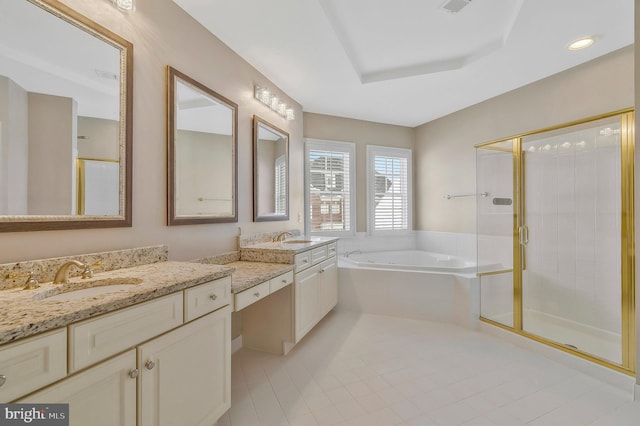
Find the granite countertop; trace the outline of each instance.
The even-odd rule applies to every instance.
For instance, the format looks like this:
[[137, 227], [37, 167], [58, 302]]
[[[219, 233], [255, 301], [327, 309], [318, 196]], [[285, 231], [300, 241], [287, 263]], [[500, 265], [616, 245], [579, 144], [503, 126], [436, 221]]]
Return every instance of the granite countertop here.
[[[0, 303], [2, 307], [0, 314], [0, 345], [49, 330], [65, 326], [78, 321], [113, 311], [175, 292], [216, 279], [231, 275], [234, 270], [233, 265], [217, 265], [169, 261], [153, 263], [96, 274], [93, 278], [83, 280], [79, 278], [70, 279], [68, 285], [45, 283], [35, 290], [25, 290], [19, 288], [0, 291]], [[128, 288], [96, 296], [57, 301], [44, 299], [36, 300], [44, 291], [48, 294], [58, 294], [63, 289], [67, 291], [90, 287], [99, 280], [112, 280], [112, 282], [137, 282]]]
[[316, 236], [310, 237], [296, 236], [288, 240], [293, 241], [305, 241], [303, 242], [262, 242], [240, 247], [241, 260], [247, 261], [289, 264], [295, 263], [295, 255], [338, 240], [336, 237], [322, 237]]
[[337, 240], [340, 238], [334, 237], [325, 237], [315, 236], [309, 237], [301, 236], [297, 236], [289, 239], [291, 241], [302, 241], [300, 242], [277, 242], [266, 242], [258, 243], [247, 246], [241, 248], [241, 251], [246, 250], [253, 250], [296, 254]]
[[236, 268], [232, 275], [232, 293], [238, 293], [262, 283], [287, 272], [292, 271], [294, 266], [290, 264], [284, 264], [243, 261], [236, 261], [224, 265]]

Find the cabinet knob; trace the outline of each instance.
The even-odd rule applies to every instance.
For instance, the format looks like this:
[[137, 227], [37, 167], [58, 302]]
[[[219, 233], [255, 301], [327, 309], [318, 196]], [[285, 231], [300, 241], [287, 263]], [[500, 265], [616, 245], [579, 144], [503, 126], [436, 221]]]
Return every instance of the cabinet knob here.
[[153, 369], [155, 365], [155, 362], [153, 360], [149, 360], [145, 363], [145, 367], [149, 370]]
[[215, 294], [211, 294], [209, 297], [210, 299], [215, 301], [217, 299], [217, 295]]
[[257, 293], [254, 293], [254, 295], [256, 298], [260, 297], [260, 293], [259, 292], [255, 292]]
[[6, 381], [6, 376], [1, 374], [0, 375], [0, 386], [4, 385]]
[[137, 378], [140, 372], [139, 369], [136, 368], [129, 371], [129, 377], [133, 379]]

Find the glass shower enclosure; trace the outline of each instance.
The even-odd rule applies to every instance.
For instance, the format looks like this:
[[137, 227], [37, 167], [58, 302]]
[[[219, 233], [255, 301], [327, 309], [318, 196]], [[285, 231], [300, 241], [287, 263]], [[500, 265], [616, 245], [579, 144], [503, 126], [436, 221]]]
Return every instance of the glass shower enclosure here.
[[633, 250], [633, 111], [625, 110], [476, 146], [478, 193], [488, 195], [477, 199], [478, 270], [481, 298], [481, 319], [558, 348], [626, 373], [635, 372], [635, 332]]

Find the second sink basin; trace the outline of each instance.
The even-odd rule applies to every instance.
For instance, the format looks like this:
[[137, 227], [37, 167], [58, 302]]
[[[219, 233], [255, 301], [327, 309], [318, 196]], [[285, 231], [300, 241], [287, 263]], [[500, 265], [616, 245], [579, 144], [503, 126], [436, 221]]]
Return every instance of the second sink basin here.
[[84, 298], [97, 296], [122, 290], [130, 289], [132, 285], [140, 284], [143, 280], [139, 278], [124, 278], [110, 278], [95, 280], [87, 282], [79, 282], [60, 286], [56, 288], [50, 289], [36, 293], [33, 297], [34, 300], [53, 301], [60, 301], [75, 300]]
[[297, 239], [293, 240], [284, 240], [283, 243], [288, 244], [295, 244], [308, 243], [313, 242], [310, 240]]

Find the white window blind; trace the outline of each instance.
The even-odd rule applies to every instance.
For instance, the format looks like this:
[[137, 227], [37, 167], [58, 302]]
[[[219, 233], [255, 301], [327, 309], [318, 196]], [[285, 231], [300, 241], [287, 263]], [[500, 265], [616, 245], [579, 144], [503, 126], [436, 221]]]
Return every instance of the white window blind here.
[[306, 215], [307, 227], [311, 233], [338, 234], [353, 233], [355, 228], [354, 217], [354, 191], [352, 186], [355, 181], [355, 145], [350, 143], [314, 140], [306, 140], [305, 180], [306, 196], [308, 210]]
[[376, 146], [367, 146], [368, 167], [367, 174], [368, 198], [368, 218], [369, 232], [373, 234], [388, 231], [409, 231], [412, 227], [412, 159], [411, 150]]
[[287, 210], [287, 191], [286, 184], [287, 186], [286, 165], [285, 156], [283, 155], [276, 158], [275, 165], [275, 214], [286, 214]]

